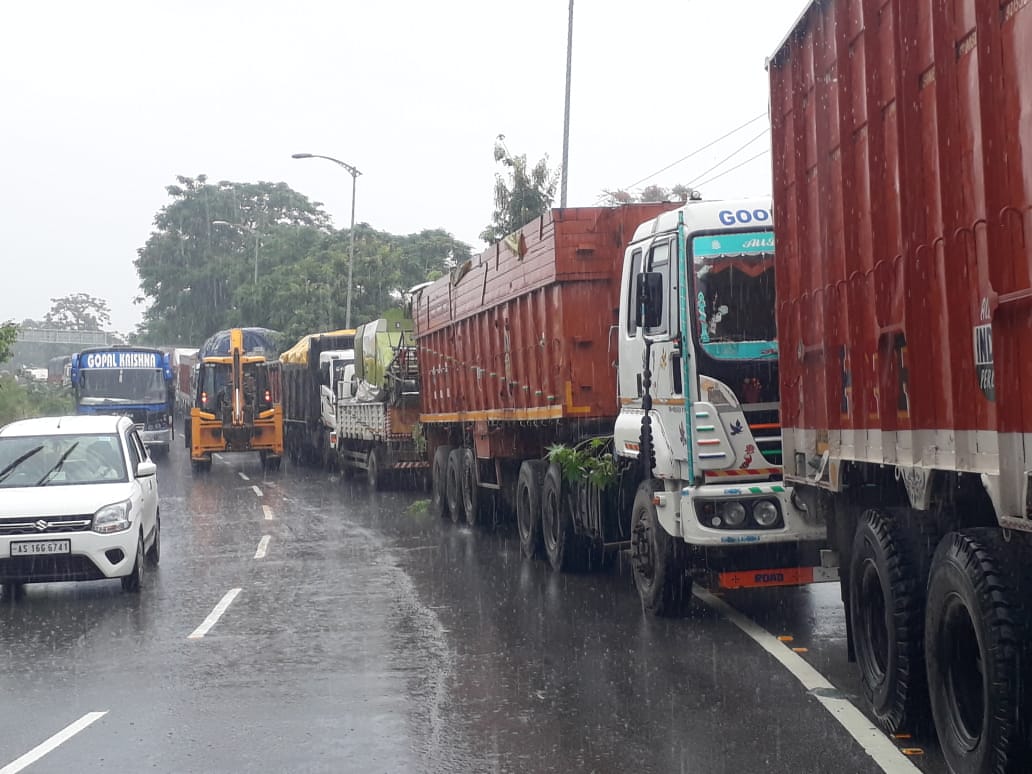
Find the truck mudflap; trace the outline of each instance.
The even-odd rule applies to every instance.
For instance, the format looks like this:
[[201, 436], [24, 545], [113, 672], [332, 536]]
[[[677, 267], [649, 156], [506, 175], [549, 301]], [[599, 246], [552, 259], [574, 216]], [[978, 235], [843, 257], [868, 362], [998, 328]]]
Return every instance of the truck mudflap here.
[[708, 587], [727, 590], [771, 587], [808, 585], [814, 583], [837, 581], [839, 578], [838, 567], [791, 567], [710, 573]]

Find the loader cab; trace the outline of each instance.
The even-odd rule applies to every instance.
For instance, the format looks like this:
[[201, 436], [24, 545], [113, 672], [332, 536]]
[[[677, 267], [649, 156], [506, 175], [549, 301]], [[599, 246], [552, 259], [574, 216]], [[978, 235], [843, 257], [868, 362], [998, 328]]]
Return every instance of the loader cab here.
[[242, 373], [239, 396], [234, 394], [233, 367], [231, 362], [204, 362], [198, 369], [197, 382], [196, 405], [201, 411], [225, 418], [232, 417], [235, 397], [239, 403], [240, 413], [245, 413], [252, 417], [273, 407], [273, 403], [269, 384], [267, 363], [242, 363]]

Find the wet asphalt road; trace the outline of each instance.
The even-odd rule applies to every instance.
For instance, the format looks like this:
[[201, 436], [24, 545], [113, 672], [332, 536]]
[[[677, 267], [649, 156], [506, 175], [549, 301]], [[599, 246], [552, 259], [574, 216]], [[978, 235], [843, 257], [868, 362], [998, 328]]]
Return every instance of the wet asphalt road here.
[[[224, 455], [207, 475], [192, 477], [185, 450], [177, 448], [159, 463], [163, 559], [140, 595], [124, 594], [117, 581], [28, 586], [24, 598], [0, 602], [0, 774], [12, 773], [11, 763], [88, 713], [106, 713], [23, 769], [28, 772], [700, 772], [877, 772], [883, 770], [798, 680], [728, 620], [701, 602], [682, 620], [656, 620], [643, 613], [626, 570], [590, 575], [554, 575], [544, 563], [521, 560], [514, 529], [472, 530], [433, 520], [425, 513], [425, 494], [402, 489], [378, 494], [325, 473], [290, 467], [263, 475], [256, 454]], [[725, 600], [795, 648], [845, 695], [859, 691], [853, 666], [845, 662], [844, 621], [835, 585], [728, 595]], [[926, 748], [914, 761], [926, 773], [943, 770], [926, 737], [893, 741], [893, 745]], [[236, 596], [202, 638], [195, 633], [219, 602], [235, 588]]]

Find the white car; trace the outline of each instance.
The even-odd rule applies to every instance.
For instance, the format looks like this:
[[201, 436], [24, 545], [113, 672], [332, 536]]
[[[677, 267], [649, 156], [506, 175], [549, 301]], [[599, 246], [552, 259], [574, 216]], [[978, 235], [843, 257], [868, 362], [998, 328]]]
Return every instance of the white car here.
[[143, 583], [146, 563], [156, 565], [160, 558], [160, 521], [155, 463], [150, 460], [133, 422], [125, 416], [84, 415], [20, 420], [0, 428], [0, 584], [20, 594], [24, 583], [93, 580], [119, 577], [125, 591], [138, 591]]

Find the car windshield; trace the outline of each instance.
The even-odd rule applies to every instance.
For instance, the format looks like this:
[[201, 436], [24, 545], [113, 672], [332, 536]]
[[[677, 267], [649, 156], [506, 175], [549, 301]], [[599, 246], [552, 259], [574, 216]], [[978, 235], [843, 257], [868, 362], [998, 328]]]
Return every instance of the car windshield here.
[[83, 369], [80, 393], [80, 401], [85, 405], [126, 404], [163, 402], [166, 395], [161, 369]]
[[78, 435], [0, 437], [0, 488], [11, 488], [106, 483], [126, 480], [126, 467], [117, 434], [103, 435]]

